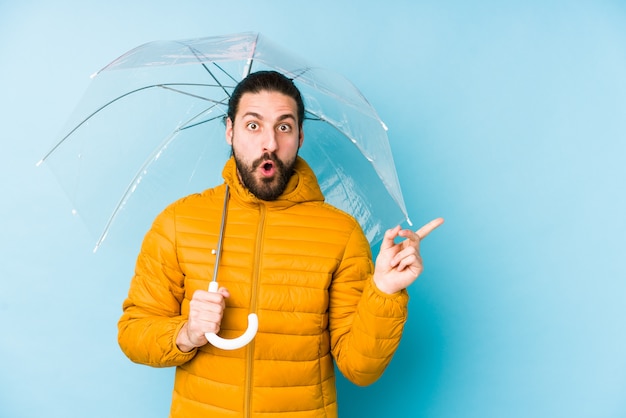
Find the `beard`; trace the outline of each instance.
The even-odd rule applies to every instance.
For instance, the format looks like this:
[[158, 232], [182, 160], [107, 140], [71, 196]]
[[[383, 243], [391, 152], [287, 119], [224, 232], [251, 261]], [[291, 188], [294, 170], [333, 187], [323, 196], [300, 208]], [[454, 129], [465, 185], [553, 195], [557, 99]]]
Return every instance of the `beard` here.
[[[235, 160], [236, 166], [242, 183], [251, 193], [259, 199], [267, 201], [271, 201], [275, 200], [284, 192], [291, 177], [293, 175], [297, 154], [291, 161], [283, 162], [274, 153], [266, 153], [261, 157], [255, 160], [251, 163], [248, 163], [239, 158], [233, 147], [230, 149]], [[275, 174], [270, 177], [263, 177], [258, 175], [258, 169], [264, 162], [269, 160], [272, 161], [275, 167]]]

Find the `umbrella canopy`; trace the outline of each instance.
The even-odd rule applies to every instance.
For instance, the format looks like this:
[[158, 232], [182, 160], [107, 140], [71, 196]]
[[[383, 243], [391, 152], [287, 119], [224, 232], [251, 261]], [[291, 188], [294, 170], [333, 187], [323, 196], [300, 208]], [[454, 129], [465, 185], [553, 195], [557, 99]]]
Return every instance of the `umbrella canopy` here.
[[41, 161], [50, 165], [73, 202], [75, 212], [98, 237], [96, 248], [102, 243], [121, 210], [132, 205], [130, 198], [141, 194], [141, 211], [152, 216], [178, 197], [221, 183], [221, 170], [230, 153], [224, 134], [224, 121], [230, 94], [238, 82], [251, 72], [263, 70], [276, 70], [293, 79], [302, 94], [306, 110], [304, 123], [305, 141], [300, 153], [316, 173], [327, 202], [351, 214], [359, 221], [370, 243], [378, 242], [386, 229], [408, 219], [387, 136], [387, 129], [373, 108], [353, 84], [337, 73], [313, 66], [291, 53], [284, 51], [257, 32], [184, 40], [151, 42], [129, 51], [92, 76], [93, 80], [58, 141]]

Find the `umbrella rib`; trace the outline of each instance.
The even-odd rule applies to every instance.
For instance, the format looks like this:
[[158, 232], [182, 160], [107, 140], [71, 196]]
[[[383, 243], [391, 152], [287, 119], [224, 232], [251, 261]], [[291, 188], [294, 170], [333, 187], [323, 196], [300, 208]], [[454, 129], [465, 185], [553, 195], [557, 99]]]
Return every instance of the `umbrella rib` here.
[[[187, 86], [210, 86], [212, 85], [194, 84], [160, 84], [153, 87], [160, 87], [164, 89], [192, 97], [207, 101], [212, 102], [216, 104], [225, 104], [224, 100], [219, 101], [198, 95], [170, 87], [168, 86], [174, 86], [178, 85]], [[220, 85], [220, 87], [224, 87]]]
[[[200, 51], [190, 45], [183, 42], [179, 42], [183, 45], [188, 48], [194, 55], [198, 61], [202, 66], [209, 74], [213, 79], [224, 91], [229, 98], [230, 95], [224, 86], [217, 78], [204, 62], [201, 58], [204, 54]], [[231, 75], [226, 72], [212, 61], [211, 62], [218, 68], [236, 82]]]
[[308, 66], [304, 68], [303, 68], [297, 73], [291, 73], [290, 71], [290, 75], [293, 75], [292, 81], [300, 78], [305, 74], [309, 72], [312, 68]]
[[222, 89], [226, 94], [229, 98], [230, 96], [230, 95], [224, 86], [217, 78], [213, 73], [206, 65], [207, 64], [202, 63], [202, 65], [209, 74], [214, 80]]
[[169, 86], [183, 85], [192, 86], [205, 86], [209, 87], [214, 86], [210, 84], [201, 84], [169, 83], [167, 84], [158, 84], [146, 86], [130, 91], [111, 100], [98, 108], [86, 117], [79, 123], [56, 144], [52, 148], [37, 164], [38, 167], [40, 165], [46, 160], [76, 131], [93, 117], [104, 109], [118, 101], [126, 97], [144, 90], [155, 88], [160, 88], [187, 95], [218, 104], [224, 104], [224, 101], [216, 101], [179, 90], [168, 87]]
[[[213, 65], [219, 69], [222, 73], [228, 77], [236, 84], [238, 83], [237, 79], [236, 79], [228, 72], [218, 64], [216, 62], [212, 62]], [[209, 71], [208, 68], [207, 71]]]
[[[212, 121], [220, 118], [224, 118], [224, 115], [220, 115], [189, 125], [186, 125], [179, 129], [180, 130], [182, 131], [183, 130], [195, 127]], [[206, 112], [206, 110], [201, 113], [201, 114], [205, 112]]]

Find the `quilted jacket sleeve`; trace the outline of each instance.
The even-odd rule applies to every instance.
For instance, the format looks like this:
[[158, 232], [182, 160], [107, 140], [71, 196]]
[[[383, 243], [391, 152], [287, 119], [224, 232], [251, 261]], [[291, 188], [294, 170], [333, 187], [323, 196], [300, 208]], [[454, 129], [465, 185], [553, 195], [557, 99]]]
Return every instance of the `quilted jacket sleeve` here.
[[405, 290], [391, 296], [378, 290], [373, 281], [373, 266], [369, 245], [358, 227], [352, 234], [347, 246], [345, 255], [332, 283], [330, 291], [330, 317], [331, 347], [337, 366], [344, 376], [357, 385], [368, 385], [376, 381], [382, 374], [389, 363], [399, 344], [407, 317], [408, 294]]
[[118, 342], [123, 352], [134, 362], [157, 367], [177, 366], [191, 359], [197, 352], [184, 353], [179, 350], [175, 342], [177, 334], [186, 320], [180, 313], [182, 300], [184, 295], [183, 284], [184, 276], [177, 263], [174, 239], [175, 235], [174, 208], [173, 204], [159, 215], [146, 235], [136, 265], [135, 273], [131, 283], [129, 293], [123, 305], [123, 314], [118, 323]]

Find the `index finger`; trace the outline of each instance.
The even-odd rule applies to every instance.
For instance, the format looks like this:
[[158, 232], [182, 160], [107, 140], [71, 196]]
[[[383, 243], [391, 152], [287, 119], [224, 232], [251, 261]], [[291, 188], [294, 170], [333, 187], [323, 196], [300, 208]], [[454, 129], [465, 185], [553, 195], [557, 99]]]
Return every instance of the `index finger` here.
[[418, 231], [417, 229], [416, 233], [421, 241], [423, 239], [427, 236], [434, 230], [445, 222], [443, 218], [437, 218], [422, 226]]

